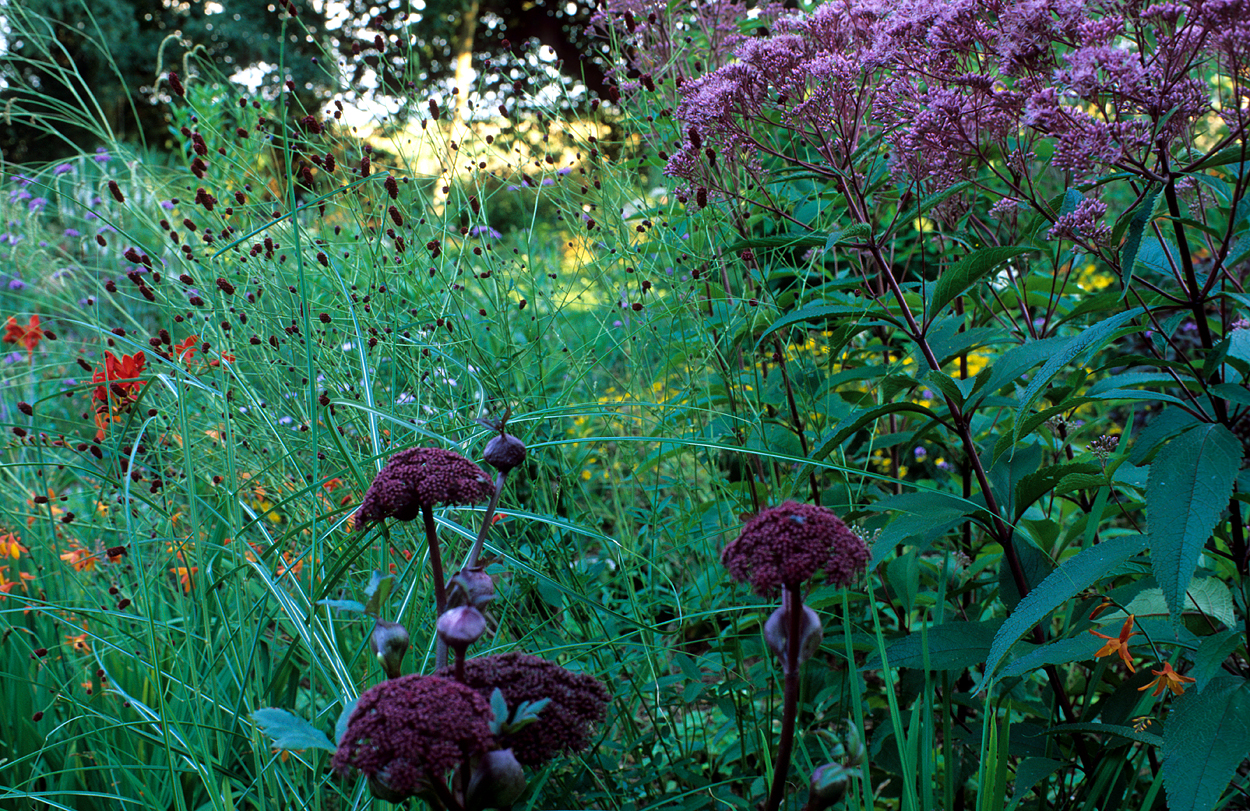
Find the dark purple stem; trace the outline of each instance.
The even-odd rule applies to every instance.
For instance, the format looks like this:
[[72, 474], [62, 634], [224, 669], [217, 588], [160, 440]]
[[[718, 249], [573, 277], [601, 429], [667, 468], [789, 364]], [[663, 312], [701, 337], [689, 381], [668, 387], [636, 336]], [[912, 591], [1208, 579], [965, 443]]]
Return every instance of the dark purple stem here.
[[474, 569], [480, 556], [485, 540], [491, 526], [501, 491], [506, 481], [507, 473], [499, 471], [495, 480], [495, 489], [488, 503], [480, 530], [464, 566], [465, 571]]
[[783, 600], [787, 616], [787, 644], [784, 670], [783, 714], [781, 736], [775, 763], [772, 788], [762, 811], [777, 811], [782, 801], [790, 765], [798, 706], [799, 686], [799, 665], [800, 633], [803, 610], [801, 594], [797, 583], [792, 587], [783, 588]]
[[445, 581], [439, 545], [437, 537], [437, 530], [431, 506], [422, 505], [422, 514], [427, 535], [427, 543], [432, 571], [434, 579], [436, 607], [436, 616], [441, 616], [446, 606]]

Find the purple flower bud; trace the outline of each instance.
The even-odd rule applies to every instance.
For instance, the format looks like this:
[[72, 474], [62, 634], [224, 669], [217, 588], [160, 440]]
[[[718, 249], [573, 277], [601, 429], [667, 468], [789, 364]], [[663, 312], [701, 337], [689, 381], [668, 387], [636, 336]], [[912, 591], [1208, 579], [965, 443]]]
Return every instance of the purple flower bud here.
[[[818, 616], [814, 610], [804, 604], [802, 614], [799, 636], [800, 641], [797, 662], [800, 666], [814, 655], [823, 640], [823, 630]], [[780, 659], [785, 667], [788, 663], [787, 653], [788, 647], [788, 611], [783, 607], [775, 610], [766, 621], [764, 628], [764, 636], [769, 649]]]
[[399, 623], [377, 620], [369, 641], [370, 648], [389, 679], [398, 678], [401, 674], [401, 664], [410, 644], [410, 637], [405, 627]]
[[813, 771], [810, 780], [810, 794], [807, 808], [813, 811], [822, 811], [838, 803], [844, 796], [853, 773], [841, 765], [834, 763], [829, 763], [821, 766]]
[[441, 640], [451, 649], [462, 652], [483, 635], [486, 629], [486, 621], [484, 616], [478, 609], [471, 606], [461, 606], [450, 609], [440, 616], [437, 625], [437, 632]]
[[466, 800], [469, 809], [508, 808], [519, 798], [526, 788], [526, 779], [521, 765], [510, 748], [490, 752], [483, 756], [472, 773], [468, 788]]
[[502, 473], [507, 473], [524, 461], [527, 451], [526, 445], [514, 435], [504, 433], [492, 438], [485, 448], [484, 461]]
[[449, 601], [452, 606], [467, 605], [480, 609], [495, 598], [495, 584], [492, 577], [479, 568], [468, 570], [463, 570], [456, 574], [450, 581], [451, 590]]

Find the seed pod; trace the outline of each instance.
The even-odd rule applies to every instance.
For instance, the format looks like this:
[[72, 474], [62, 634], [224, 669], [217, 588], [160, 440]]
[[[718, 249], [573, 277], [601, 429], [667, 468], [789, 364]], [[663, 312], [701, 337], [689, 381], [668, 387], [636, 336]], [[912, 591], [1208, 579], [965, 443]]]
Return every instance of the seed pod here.
[[526, 779], [521, 765], [516, 758], [511, 749], [490, 751], [481, 758], [471, 776], [466, 797], [467, 807], [473, 811], [490, 808], [509, 808], [524, 793], [526, 786]]
[[484, 461], [502, 473], [507, 473], [522, 463], [526, 457], [527, 451], [526, 445], [514, 435], [503, 433], [492, 438], [484, 452]]
[[410, 637], [405, 627], [399, 623], [376, 620], [370, 639], [370, 648], [389, 679], [399, 678], [401, 672], [401, 664], [410, 644]]
[[469, 606], [462, 606], [447, 610], [438, 620], [437, 631], [439, 638], [451, 649], [462, 652], [483, 635], [486, 629], [486, 621], [484, 615], [476, 608]]

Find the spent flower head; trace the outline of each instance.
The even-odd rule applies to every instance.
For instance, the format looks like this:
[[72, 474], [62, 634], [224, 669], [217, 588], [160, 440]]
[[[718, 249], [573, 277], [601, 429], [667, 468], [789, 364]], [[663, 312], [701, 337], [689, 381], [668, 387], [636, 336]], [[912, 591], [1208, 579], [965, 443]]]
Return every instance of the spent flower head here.
[[725, 547], [720, 557], [734, 579], [749, 582], [756, 593], [766, 597], [773, 596], [782, 585], [793, 589], [823, 569], [831, 582], [843, 585], [850, 583], [863, 569], [869, 558], [868, 545], [830, 510], [819, 506], [789, 501], [778, 506], [766, 509], [746, 524], [738, 538]]

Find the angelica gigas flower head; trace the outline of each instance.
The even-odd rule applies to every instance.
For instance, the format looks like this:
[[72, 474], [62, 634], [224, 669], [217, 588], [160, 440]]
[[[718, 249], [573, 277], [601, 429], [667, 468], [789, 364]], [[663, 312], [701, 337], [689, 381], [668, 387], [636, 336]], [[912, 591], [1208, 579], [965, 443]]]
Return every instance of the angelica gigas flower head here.
[[819, 506], [790, 501], [764, 510], [746, 524], [738, 538], [725, 547], [720, 558], [734, 579], [750, 583], [756, 593], [766, 597], [773, 597], [781, 587], [797, 588], [801, 582], [811, 579], [819, 570], [824, 570], [830, 582], [840, 585], [849, 584], [861, 573], [870, 556], [868, 546], [830, 510]]
[[504, 654], [471, 658], [465, 662], [464, 682], [487, 698], [498, 688], [512, 713], [523, 703], [550, 700], [538, 713], [537, 719], [513, 731], [504, 731], [499, 737], [500, 748], [511, 748], [520, 763], [533, 766], [545, 763], [560, 753], [580, 751], [587, 746], [594, 727], [603, 720], [609, 693], [599, 681], [588, 675], [575, 673], [539, 657], [515, 652]]
[[481, 756], [495, 747], [489, 724], [492, 714], [488, 701], [472, 689], [456, 681], [433, 676], [410, 675], [382, 682], [361, 695], [333, 760], [334, 769], [345, 776], [354, 769], [364, 774], [376, 796], [407, 798], [423, 791], [431, 780], [441, 780], [465, 759]]
[[437, 504], [467, 504], [487, 501], [494, 492], [494, 486], [487, 474], [474, 463], [454, 451], [436, 448], [412, 448], [393, 455], [371, 484], [355, 517], [355, 528], [363, 529], [388, 517], [408, 522], [419, 516], [422, 509]]

